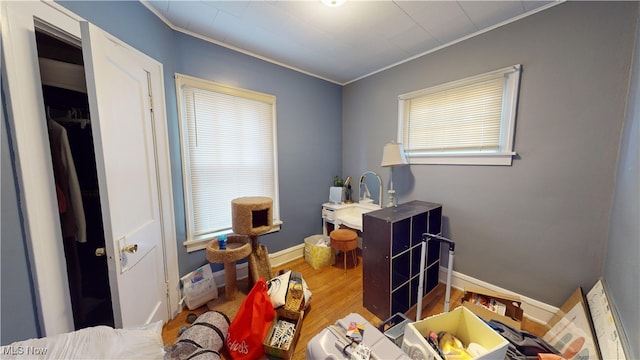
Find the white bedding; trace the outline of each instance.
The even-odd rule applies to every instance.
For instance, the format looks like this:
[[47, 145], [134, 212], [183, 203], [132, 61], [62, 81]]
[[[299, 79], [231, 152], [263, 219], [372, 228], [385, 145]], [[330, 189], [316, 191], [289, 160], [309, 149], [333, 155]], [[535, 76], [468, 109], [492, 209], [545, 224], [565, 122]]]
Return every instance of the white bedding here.
[[129, 329], [116, 329], [106, 326], [100, 326], [87, 328], [68, 333], [42, 338], [15, 342], [1, 348], [0, 358], [5, 359], [163, 359], [165, 352], [162, 337], [162, 320], [139, 328]]

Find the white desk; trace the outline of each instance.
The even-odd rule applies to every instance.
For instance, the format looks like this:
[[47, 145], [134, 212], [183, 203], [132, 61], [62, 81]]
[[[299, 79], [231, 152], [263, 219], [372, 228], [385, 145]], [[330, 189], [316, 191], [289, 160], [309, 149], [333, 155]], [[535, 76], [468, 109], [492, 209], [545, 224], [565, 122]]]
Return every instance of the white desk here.
[[380, 209], [380, 206], [373, 203], [367, 202], [365, 203], [342, 203], [338, 204], [330, 203], [326, 203], [322, 204], [323, 231], [323, 235], [328, 235], [327, 225], [332, 224], [334, 229], [342, 225], [351, 228], [355, 230], [362, 231], [362, 214], [372, 211]]

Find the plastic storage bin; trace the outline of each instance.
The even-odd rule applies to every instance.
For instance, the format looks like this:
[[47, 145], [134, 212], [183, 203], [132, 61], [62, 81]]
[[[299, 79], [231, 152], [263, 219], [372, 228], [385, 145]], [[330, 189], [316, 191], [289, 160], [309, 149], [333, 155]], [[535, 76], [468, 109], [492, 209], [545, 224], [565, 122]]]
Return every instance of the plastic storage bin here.
[[396, 313], [391, 317], [378, 326], [378, 330], [382, 331], [383, 333], [399, 347], [401, 347], [404, 334], [404, 330], [407, 324], [412, 321], [408, 318], [402, 313]]
[[[304, 253], [305, 261], [310, 264], [313, 269], [320, 269], [320, 268], [333, 265], [335, 261], [335, 255], [330, 245], [328, 236], [320, 235], [313, 235], [305, 238], [305, 242]], [[319, 243], [325, 244], [320, 246]]]
[[346, 353], [353, 353], [354, 347], [348, 345], [351, 341], [344, 337], [351, 323], [366, 325], [363, 335], [362, 343], [371, 349], [371, 359], [398, 360], [411, 360], [405, 353], [388, 338], [359, 314], [352, 313], [341, 319], [337, 320], [334, 326], [327, 327], [313, 337], [306, 345], [306, 359], [320, 359], [343, 360], [353, 359], [353, 357], [346, 355], [342, 350], [347, 344]]
[[480, 345], [486, 349], [488, 352], [480, 356], [474, 357], [475, 360], [504, 359], [508, 348], [508, 341], [492, 329], [482, 320], [465, 307], [460, 306], [452, 311], [435, 315], [413, 323], [406, 324], [402, 345], [402, 350], [412, 358], [418, 360], [422, 359], [429, 360], [433, 359], [442, 360], [425, 339], [431, 330], [435, 332], [446, 331], [457, 337], [467, 346], [472, 342]]

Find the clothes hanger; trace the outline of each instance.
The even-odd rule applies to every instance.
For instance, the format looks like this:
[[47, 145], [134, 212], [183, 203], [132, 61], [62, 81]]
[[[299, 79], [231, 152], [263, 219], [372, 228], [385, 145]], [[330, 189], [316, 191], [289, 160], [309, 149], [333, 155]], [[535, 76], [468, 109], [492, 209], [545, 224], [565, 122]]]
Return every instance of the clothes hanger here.
[[90, 124], [90, 119], [82, 117], [82, 111], [74, 107], [72, 107], [67, 110], [67, 113], [65, 117], [58, 118], [52, 119], [60, 123], [73, 124], [80, 124], [81, 129], [85, 129], [87, 124]]

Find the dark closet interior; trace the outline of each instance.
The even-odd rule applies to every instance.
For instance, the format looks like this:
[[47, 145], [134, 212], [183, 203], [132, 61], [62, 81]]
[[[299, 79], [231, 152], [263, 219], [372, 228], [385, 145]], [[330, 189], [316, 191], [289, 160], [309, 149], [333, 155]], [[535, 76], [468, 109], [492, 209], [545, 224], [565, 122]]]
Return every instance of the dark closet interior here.
[[[62, 126], [66, 132], [77, 179], [86, 227], [86, 242], [80, 242], [74, 237], [65, 236], [64, 224], [62, 226], [70, 292], [75, 328], [78, 329], [98, 325], [114, 325], [111, 297], [107, 265], [107, 258], [104, 254], [105, 243], [96, 168], [95, 155], [87, 93], [77, 86], [79, 78], [84, 80], [82, 51], [80, 47], [43, 32], [36, 32], [37, 48], [41, 66], [42, 87], [47, 118], [47, 127], [51, 129], [51, 121]], [[68, 66], [73, 64], [71, 73], [56, 70], [58, 65]], [[58, 199], [60, 214], [66, 207], [59, 193]], [[55, 151], [51, 151], [55, 171]], [[47, 62], [51, 67], [44, 67], [42, 62]], [[82, 80], [82, 85], [86, 90], [86, 83]], [[57, 177], [55, 186], [59, 190]]]

